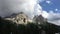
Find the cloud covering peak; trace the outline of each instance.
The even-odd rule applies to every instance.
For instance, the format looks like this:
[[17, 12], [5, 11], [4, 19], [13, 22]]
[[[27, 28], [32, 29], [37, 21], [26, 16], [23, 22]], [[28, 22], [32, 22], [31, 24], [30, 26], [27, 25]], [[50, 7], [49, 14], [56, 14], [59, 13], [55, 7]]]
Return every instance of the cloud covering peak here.
[[4, 17], [7, 16], [11, 15], [12, 13], [16, 13], [23, 12], [27, 14], [28, 15], [30, 16], [28, 17], [33, 17], [35, 15], [39, 15], [40, 14], [42, 9], [38, 2], [38, 0], [0, 0], [1, 1], [2, 1], [0, 4], [1, 5], [3, 6], [0, 6], [1, 7], [0, 10], [0, 16]]

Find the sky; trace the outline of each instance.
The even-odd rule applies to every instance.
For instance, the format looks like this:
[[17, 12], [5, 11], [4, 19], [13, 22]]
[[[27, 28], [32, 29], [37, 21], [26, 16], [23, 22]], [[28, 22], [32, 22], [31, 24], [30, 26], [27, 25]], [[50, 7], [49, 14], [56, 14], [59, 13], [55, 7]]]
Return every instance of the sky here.
[[[42, 14], [44, 14], [44, 18], [46, 16], [47, 19], [48, 19], [48, 22], [52, 23], [60, 26], [60, 0], [41, 0], [40, 3], [39, 3], [42, 8], [43, 11]], [[45, 12], [43, 13], [43, 12]]]
[[60, 11], [60, 0], [46, 0], [40, 3], [41, 7], [42, 5], [43, 10], [46, 10], [48, 12], [51, 10], [57, 13], [59, 13]]
[[14, 13], [24, 12], [26, 14], [31, 18], [32, 18], [36, 15], [40, 15], [40, 14], [45, 18], [47, 18], [48, 22], [51, 23], [55, 24], [60, 26], [60, 3], [59, 5], [60, 1], [60, 0], [0, 0], [0, 16], [3, 17], [9, 16]]

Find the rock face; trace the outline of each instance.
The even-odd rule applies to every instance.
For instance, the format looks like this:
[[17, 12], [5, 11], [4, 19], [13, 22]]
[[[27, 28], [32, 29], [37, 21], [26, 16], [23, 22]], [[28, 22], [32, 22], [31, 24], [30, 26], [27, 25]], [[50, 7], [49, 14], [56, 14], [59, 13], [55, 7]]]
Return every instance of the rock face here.
[[17, 14], [14, 14], [8, 18], [5, 18], [5, 20], [10, 20], [16, 23], [17, 24], [27, 24], [28, 20], [28, 16], [26, 15], [22, 12], [21, 12]]
[[45, 24], [45, 20], [46, 22], [45, 18], [42, 17], [42, 15], [38, 15], [40, 16], [35, 16], [33, 19], [34, 22], [38, 24]]

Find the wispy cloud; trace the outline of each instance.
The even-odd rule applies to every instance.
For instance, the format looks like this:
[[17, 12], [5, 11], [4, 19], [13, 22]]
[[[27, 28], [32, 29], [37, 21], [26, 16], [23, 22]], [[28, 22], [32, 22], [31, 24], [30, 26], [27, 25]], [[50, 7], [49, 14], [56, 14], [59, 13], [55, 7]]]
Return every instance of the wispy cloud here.
[[48, 0], [45, 2], [49, 4], [52, 2]]
[[56, 11], [58, 11], [57, 7], [55, 10]]

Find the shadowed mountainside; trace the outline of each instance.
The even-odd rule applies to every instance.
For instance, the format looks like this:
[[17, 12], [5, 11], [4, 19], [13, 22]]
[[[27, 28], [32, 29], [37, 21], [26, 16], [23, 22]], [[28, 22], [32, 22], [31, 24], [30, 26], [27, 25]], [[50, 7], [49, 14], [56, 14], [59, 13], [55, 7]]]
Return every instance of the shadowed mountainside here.
[[17, 24], [13, 22], [8, 20], [4, 20], [4, 19], [0, 17], [0, 34], [12, 34], [10, 33], [15, 34], [41, 34], [44, 30], [46, 34], [53, 34], [57, 32], [60, 32], [60, 26], [59, 26], [52, 24], [48, 23], [45, 25], [38, 25], [33, 23], [29, 23], [26, 25], [21, 24]]

